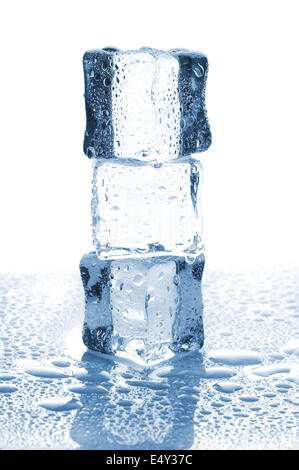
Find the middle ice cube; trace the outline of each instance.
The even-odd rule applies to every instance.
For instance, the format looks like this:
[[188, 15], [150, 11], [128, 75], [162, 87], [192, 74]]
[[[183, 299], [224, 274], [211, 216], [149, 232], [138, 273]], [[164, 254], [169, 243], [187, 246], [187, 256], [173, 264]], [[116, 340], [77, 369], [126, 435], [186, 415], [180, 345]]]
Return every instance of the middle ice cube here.
[[94, 167], [92, 209], [93, 240], [98, 256], [102, 259], [111, 259], [116, 257], [157, 256], [171, 254], [194, 257], [200, 254], [203, 249], [201, 224], [200, 203], [199, 199], [201, 178], [201, 165], [199, 161], [190, 159], [184, 162], [173, 162], [161, 164], [133, 164], [127, 161], [95, 161]]

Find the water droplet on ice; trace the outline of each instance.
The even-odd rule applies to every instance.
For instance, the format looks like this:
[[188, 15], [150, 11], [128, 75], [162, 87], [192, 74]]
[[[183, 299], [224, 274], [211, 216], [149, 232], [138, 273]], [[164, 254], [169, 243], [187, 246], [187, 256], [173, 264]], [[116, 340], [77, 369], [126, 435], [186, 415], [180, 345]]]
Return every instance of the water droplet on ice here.
[[203, 67], [199, 64], [197, 64], [193, 69], [193, 71], [196, 77], [199, 78], [203, 76], [204, 72], [204, 71]]
[[135, 285], [139, 286], [142, 285], [143, 281], [143, 277], [142, 274], [136, 274], [133, 281]]

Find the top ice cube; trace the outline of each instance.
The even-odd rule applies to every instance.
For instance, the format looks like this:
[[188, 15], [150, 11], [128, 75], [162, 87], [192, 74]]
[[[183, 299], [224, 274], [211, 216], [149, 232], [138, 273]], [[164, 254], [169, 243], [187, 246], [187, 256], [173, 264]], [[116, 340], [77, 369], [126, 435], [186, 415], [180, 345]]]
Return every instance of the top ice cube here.
[[148, 48], [132, 51], [121, 51], [115, 48], [105, 48], [101, 50], [86, 51], [83, 60], [85, 83], [85, 97], [87, 121], [84, 142], [84, 153], [91, 158], [116, 158], [163, 162], [206, 150], [211, 145], [211, 135], [205, 108], [205, 89], [208, 67], [207, 57], [202, 54], [181, 49], [175, 49], [168, 52]]

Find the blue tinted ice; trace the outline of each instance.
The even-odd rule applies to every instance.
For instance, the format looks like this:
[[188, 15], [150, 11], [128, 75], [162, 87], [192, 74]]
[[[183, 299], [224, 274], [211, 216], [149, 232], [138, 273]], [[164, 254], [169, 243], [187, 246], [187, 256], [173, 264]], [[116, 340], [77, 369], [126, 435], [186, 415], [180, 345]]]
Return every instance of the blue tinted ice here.
[[181, 137], [180, 154], [185, 156], [193, 153], [205, 151], [211, 145], [211, 134], [205, 106], [205, 91], [208, 67], [208, 61], [206, 56], [200, 53], [184, 50], [176, 49], [169, 52], [178, 59], [179, 65], [178, 85], [180, 102], [181, 116], [180, 129], [181, 127]]
[[100, 260], [93, 251], [83, 256], [80, 265], [80, 270], [85, 292], [85, 318], [83, 330], [83, 341], [88, 348], [100, 352], [113, 353], [136, 360], [149, 363], [162, 360], [172, 355], [174, 351], [192, 350], [201, 347], [203, 343], [203, 332], [201, 282], [205, 256], [200, 255], [189, 264], [184, 257], [167, 256], [161, 257]]
[[205, 108], [205, 89], [208, 67], [207, 58], [203, 54], [181, 50], [163, 51], [148, 48], [132, 51], [121, 51], [112, 47], [100, 50], [89, 51], [85, 53], [83, 61], [85, 80], [85, 98], [87, 122], [84, 143], [84, 151], [89, 158], [109, 158], [113, 157], [146, 161], [166, 161], [206, 150], [212, 141]]

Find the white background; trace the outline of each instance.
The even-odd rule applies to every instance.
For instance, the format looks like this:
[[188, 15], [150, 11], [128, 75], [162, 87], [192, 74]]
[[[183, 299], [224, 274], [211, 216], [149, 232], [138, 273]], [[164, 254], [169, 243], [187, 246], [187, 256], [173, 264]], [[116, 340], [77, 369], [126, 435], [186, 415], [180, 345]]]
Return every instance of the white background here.
[[209, 265], [238, 265], [245, 269], [252, 265], [292, 264], [299, 262], [298, 183], [299, 158], [298, 149], [299, 71], [298, 60], [299, 37], [297, 1], [253, 0], [165, 1], [96, 0], [18, 1], [1, 1], [0, 22], [1, 74], [0, 101], [1, 156], [0, 183], [1, 217], [0, 268], [1, 272], [76, 268], [83, 253], [91, 249], [90, 210], [91, 182], [91, 163], [83, 154], [82, 145], [85, 122], [83, 87], [82, 56], [85, 50], [114, 45], [123, 49], [150, 46], [165, 49], [179, 47], [202, 51], [208, 56], [210, 64], [207, 91], [207, 107], [213, 138], [212, 147], [201, 157], [204, 166], [203, 209], [207, 261]]

